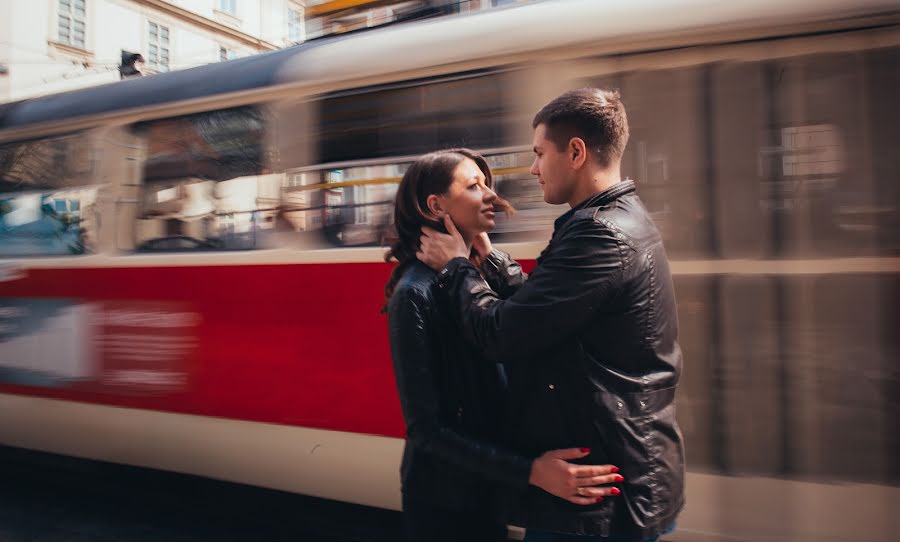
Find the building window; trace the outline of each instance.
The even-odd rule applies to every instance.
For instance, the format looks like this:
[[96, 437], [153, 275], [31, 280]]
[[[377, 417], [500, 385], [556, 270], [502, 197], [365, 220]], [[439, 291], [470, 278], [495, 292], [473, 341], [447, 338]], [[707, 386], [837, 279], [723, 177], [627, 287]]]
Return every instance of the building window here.
[[288, 31], [288, 39], [293, 42], [299, 42], [303, 41], [304, 20], [302, 10], [291, 7], [289, 6], [287, 15]]
[[223, 46], [220, 46], [219, 51], [220, 61], [225, 61], [234, 59], [238, 57], [237, 52], [229, 49]]
[[170, 49], [169, 28], [150, 21], [149, 26], [147, 66], [160, 72], [169, 71]]
[[59, 42], [67, 44], [84, 49], [86, 45], [85, 36], [86, 4], [86, 0], [59, 0], [58, 7], [58, 36]]
[[223, 12], [233, 15], [237, 15], [237, 0], [218, 0], [218, 9]]

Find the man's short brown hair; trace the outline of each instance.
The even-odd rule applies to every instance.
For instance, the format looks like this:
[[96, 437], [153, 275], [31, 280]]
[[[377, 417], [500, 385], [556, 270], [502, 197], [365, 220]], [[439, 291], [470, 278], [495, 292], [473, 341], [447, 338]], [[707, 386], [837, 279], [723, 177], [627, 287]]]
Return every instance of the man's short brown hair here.
[[625, 109], [618, 92], [594, 88], [583, 88], [566, 92], [545, 105], [534, 117], [533, 128], [541, 124], [545, 125], [547, 139], [551, 140], [559, 151], [564, 151], [573, 137], [581, 138], [600, 166], [605, 168], [620, 160], [629, 138], [629, 131]]

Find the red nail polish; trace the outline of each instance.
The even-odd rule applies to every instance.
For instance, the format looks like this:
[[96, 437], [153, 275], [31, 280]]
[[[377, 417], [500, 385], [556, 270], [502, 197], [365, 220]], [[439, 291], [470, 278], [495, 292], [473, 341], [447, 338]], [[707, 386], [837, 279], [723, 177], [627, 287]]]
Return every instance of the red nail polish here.
[[617, 467], [613, 466], [612, 468], [611, 466], [611, 472], [614, 473], [619, 472], [620, 469]]
[[616, 482], [620, 482], [624, 481], [624, 477], [620, 475], [616, 475], [614, 478], [615, 483]]
[[583, 447], [579, 450], [583, 453], [590, 453], [591, 449], [589, 448]]
[[603, 501], [605, 499], [602, 497], [598, 497], [600, 498], [596, 498], [595, 502], [598, 503]]
[[622, 492], [617, 488], [613, 487], [612, 489], [611, 487], [611, 494], [614, 495], [618, 495]]

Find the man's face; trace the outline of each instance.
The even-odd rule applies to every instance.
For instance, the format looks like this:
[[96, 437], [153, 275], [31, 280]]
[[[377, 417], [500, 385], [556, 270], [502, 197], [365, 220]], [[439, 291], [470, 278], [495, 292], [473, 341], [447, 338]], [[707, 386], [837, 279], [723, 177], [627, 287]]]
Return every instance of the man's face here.
[[571, 166], [567, 149], [559, 151], [554, 142], [546, 138], [546, 128], [545, 124], [539, 124], [535, 130], [533, 142], [533, 149], [535, 153], [535, 159], [529, 172], [538, 177], [543, 193], [544, 201], [550, 204], [560, 204], [569, 202], [574, 191], [575, 185], [574, 171]]

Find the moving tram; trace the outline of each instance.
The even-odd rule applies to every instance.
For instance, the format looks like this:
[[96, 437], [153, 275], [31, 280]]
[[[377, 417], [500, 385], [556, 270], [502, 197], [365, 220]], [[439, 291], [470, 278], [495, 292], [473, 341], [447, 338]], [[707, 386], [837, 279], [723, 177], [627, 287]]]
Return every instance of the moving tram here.
[[0, 445], [189, 473], [387, 509], [399, 509], [399, 467], [403, 430], [381, 309], [383, 286], [390, 271], [381, 246], [398, 180], [419, 153], [460, 145], [484, 152], [497, 174], [498, 189], [520, 212], [497, 226], [495, 242], [531, 267], [562, 209], [544, 204], [536, 181], [529, 175], [532, 114], [557, 93], [578, 86], [617, 87], [627, 106], [632, 136], [622, 164], [663, 234], [675, 279], [685, 366], [677, 404], [688, 450], [688, 504], [672, 540], [890, 540], [898, 528], [900, 449], [898, 442], [900, 239], [900, 108], [900, 9], [889, 0], [619, 3], [574, 0], [430, 20], [316, 41], [262, 55], [0, 106]]

